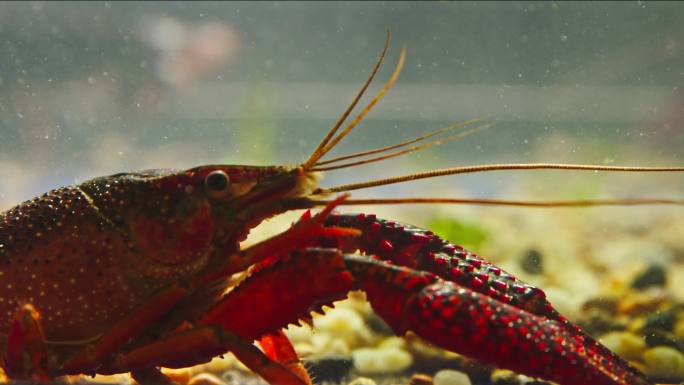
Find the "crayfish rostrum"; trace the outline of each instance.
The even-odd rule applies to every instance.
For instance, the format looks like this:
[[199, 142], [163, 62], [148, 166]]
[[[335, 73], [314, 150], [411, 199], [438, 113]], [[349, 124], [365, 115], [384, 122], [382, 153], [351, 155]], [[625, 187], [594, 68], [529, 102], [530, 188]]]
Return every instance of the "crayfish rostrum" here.
[[[382, 160], [440, 143], [439, 139], [410, 147], [414, 143], [473, 122], [467, 121], [403, 143], [351, 155], [323, 160], [326, 154], [357, 125], [396, 80], [404, 60], [404, 51], [392, 76], [378, 94], [354, 119], [338, 132], [379, 69], [389, 44], [389, 37], [373, 71], [352, 103], [307, 160], [295, 167], [207, 165], [183, 171], [158, 170], [119, 174], [94, 179], [78, 185], [57, 189], [12, 208], [0, 215], [0, 363], [9, 378], [47, 380], [67, 374], [107, 374], [129, 372], [140, 382], [168, 382], [158, 367], [183, 367], [201, 363], [229, 351], [271, 384], [308, 384], [312, 383], [281, 329], [294, 322], [310, 319], [310, 311], [345, 297], [350, 290], [365, 290], [372, 307], [398, 335], [410, 330], [437, 346], [504, 368], [567, 385], [651, 385], [645, 376], [580, 330], [550, 306], [543, 293], [476, 255], [428, 231], [362, 214], [341, 214], [334, 211], [337, 206], [363, 203], [458, 202], [525, 205], [679, 204], [683, 202], [658, 200], [556, 202], [521, 202], [425, 198], [357, 200], [333, 193], [442, 175], [509, 169], [563, 169], [619, 171], [684, 171], [681, 167], [654, 168], [555, 164], [514, 164], [459, 167], [329, 188], [318, 187], [319, 173]], [[307, 210], [298, 222], [280, 234], [247, 248], [239, 248], [249, 231], [265, 219], [295, 209], [309, 209], [319, 206], [325, 207], [314, 215]], [[240, 272], [247, 277], [235, 286], [229, 278]], [[453, 139], [487, 126], [482, 125], [447, 138]], [[262, 351], [252, 344], [259, 340]]]

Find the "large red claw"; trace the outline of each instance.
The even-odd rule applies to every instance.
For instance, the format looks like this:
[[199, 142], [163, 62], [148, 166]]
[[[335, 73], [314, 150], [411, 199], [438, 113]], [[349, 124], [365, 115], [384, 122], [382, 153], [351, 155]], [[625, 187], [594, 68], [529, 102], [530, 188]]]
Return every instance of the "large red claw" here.
[[438, 346], [494, 365], [528, 375], [555, 381], [563, 385], [651, 385], [650, 381], [636, 369], [579, 329], [556, 311], [546, 299], [543, 291], [525, 283], [469, 251], [441, 239], [429, 231], [402, 224], [380, 220], [371, 215], [334, 215], [328, 218], [326, 225], [358, 228], [364, 233], [351, 244], [336, 245], [346, 251], [356, 251], [377, 256], [376, 260], [345, 257], [347, 267], [353, 274], [360, 287], [366, 291], [375, 310], [400, 334], [410, 330]]
[[[368, 297], [375, 310], [399, 333], [410, 330], [435, 345], [494, 365], [528, 375], [558, 382], [563, 385], [652, 385], [645, 377], [628, 366], [614, 356], [606, 356], [593, 340], [567, 327], [563, 322], [537, 315], [451, 282], [439, 279], [410, 294], [405, 291], [375, 283], [365, 285]], [[387, 306], [400, 303], [404, 306]]]

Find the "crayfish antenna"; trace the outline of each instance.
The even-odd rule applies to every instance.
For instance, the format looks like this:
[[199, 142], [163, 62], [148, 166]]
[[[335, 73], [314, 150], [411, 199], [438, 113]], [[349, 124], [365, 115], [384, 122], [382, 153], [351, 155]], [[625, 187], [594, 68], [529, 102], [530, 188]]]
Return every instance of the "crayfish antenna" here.
[[[504, 206], [534, 208], [569, 208], [584, 207], [607, 206], [627, 206], [650, 205], [684, 205], [684, 200], [672, 199], [651, 199], [647, 198], [621, 199], [572, 200], [526, 201], [493, 199], [443, 198], [389, 198], [385, 199], [347, 199], [339, 205], [366, 205], [389, 204], [462, 204], [492, 206]], [[326, 200], [311, 200], [306, 202], [308, 207], [317, 206], [322, 206], [330, 203]]]
[[383, 87], [371, 101], [366, 106], [350, 123], [346, 125], [344, 129], [327, 144], [325, 145], [317, 159], [319, 159], [327, 153], [353, 129], [372, 109], [377, 103], [389, 90], [395, 82], [401, 71], [405, 62], [406, 50], [402, 48], [398, 62], [393, 73], [390, 78]]
[[475, 118], [459, 122], [458, 122], [449, 126], [438, 129], [424, 135], [396, 144], [370, 150], [350, 154], [333, 158], [318, 162], [314, 165], [321, 166], [345, 160], [352, 159], [375, 154], [385, 152], [410, 145], [424, 140], [445, 132], [455, 130], [479, 121], [483, 119], [483, 117], [477, 117]]
[[[327, 171], [351, 167], [366, 164], [372, 163], [392, 158], [425, 149], [430, 147], [443, 144], [449, 142], [458, 140], [481, 130], [491, 127], [493, 124], [488, 123], [473, 128], [447, 137], [429, 142], [391, 153], [376, 157], [342, 164], [323, 167], [319, 167], [320, 163], [310, 170], [313, 171]], [[452, 126], [445, 128], [451, 128]]]
[[328, 194], [338, 192], [349, 191], [416, 180], [436, 177], [450, 175], [509, 170], [527, 170], [550, 169], [561, 170], [594, 171], [635, 172], [684, 172], [684, 167], [640, 167], [573, 164], [539, 163], [533, 163], [529, 164], [491, 164], [467, 166], [433, 170], [429, 171], [410, 174], [402, 176], [373, 180], [359, 183], [355, 183], [328, 188], [319, 188], [313, 192], [314, 195], [321, 194]]
[[377, 73], [383, 62], [391, 41], [391, 32], [387, 30], [385, 44], [380, 54], [378, 59], [369, 76], [351, 103], [337, 121], [318, 145], [310, 157], [302, 166], [306, 170], [310, 168], [317, 160], [325, 154], [324, 149], [330, 140], [335, 134], [341, 125], [342, 125], [353, 109], [358, 103]]

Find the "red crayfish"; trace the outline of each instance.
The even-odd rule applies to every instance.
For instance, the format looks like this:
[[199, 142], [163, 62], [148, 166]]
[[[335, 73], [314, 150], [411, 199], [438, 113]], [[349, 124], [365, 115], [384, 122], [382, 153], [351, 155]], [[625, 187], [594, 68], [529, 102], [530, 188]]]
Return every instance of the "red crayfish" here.
[[[107, 374], [129, 372], [140, 382], [169, 382], [158, 367], [178, 368], [202, 363], [229, 351], [271, 384], [309, 385], [311, 381], [281, 329], [294, 322], [309, 319], [311, 311], [345, 297], [350, 290], [364, 290], [373, 308], [400, 335], [410, 330], [435, 345], [504, 368], [567, 385], [651, 385], [651, 381], [554, 310], [540, 289], [530, 286], [478, 256], [428, 231], [362, 214], [340, 214], [333, 211], [339, 205], [378, 203], [462, 202], [540, 206], [661, 203], [683, 204], [679, 201], [653, 200], [554, 202], [526, 202], [443, 199], [395, 199], [353, 200], [344, 195], [326, 201], [333, 193], [436, 176], [493, 170], [556, 169], [622, 171], [684, 171], [682, 167], [655, 168], [553, 164], [513, 164], [458, 167], [329, 188], [317, 186], [320, 172], [382, 160], [438, 143], [408, 146], [445, 130], [439, 130], [408, 142], [324, 161], [324, 156], [355, 127], [395, 82], [404, 60], [404, 50], [390, 79], [373, 100], [350, 122], [338, 132], [376, 74], [389, 44], [389, 36], [373, 71], [352, 103], [307, 160], [296, 167], [268, 166], [207, 165], [183, 171], [158, 170], [117, 174], [58, 189], [9, 209], [0, 216], [0, 364], [9, 378], [47, 380], [67, 374]], [[268, 218], [295, 209], [307, 209], [324, 206], [315, 216], [307, 211], [295, 225], [280, 234], [248, 248], [239, 247], [251, 229]], [[237, 272], [247, 277], [235, 286], [230, 279]], [[252, 345], [259, 340], [263, 351]]]

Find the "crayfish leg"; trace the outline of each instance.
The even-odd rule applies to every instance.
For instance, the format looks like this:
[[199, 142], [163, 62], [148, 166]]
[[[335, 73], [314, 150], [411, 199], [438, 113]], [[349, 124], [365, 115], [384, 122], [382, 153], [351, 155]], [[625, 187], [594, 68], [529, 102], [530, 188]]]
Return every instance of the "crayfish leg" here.
[[148, 371], [152, 368], [159, 366], [172, 368], [185, 367], [207, 362], [214, 356], [230, 351], [251, 370], [259, 375], [272, 385], [312, 385], [308, 375], [292, 371], [287, 365], [271, 358], [265, 354], [250, 342], [234, 334], [216, 327], [206, 326], [200, 326], [195, 328], [167, 336], [160, 340], [140, 347], [130, 352], [121, 355], [109, 365], [99, 368], [102, 373], [113, 373], [130, 371], [135, 375], [139, 373], [143, 383], [148, 382], [151, 374], [154, 381], [156, 373]]
[[296, 352], [291, 342], [281, 329], [274, 333], [262, 337], [258, 340], [259, 344], [266, 355], [273, 360], [285, 366], [290, 371], [304, 381], [307, 385], [313, 385], [307, 371]]
[[101, 337], [98, 341], [82, 350], [64, 363], [61, 370], [66, 374], [74, 374], [86, 372], [94, 372], [99, 365], [107, 360], [115, 353], [128, 341], [144, 332], [153, 323], [158, 320], [179, 302], [186, 297], [187, 291], [178, 285], [174, 285], [164, 290], [151, 300], [135, 309], [132, 313], [116, 324]]
[[290, 342], [281, 330], [273, 334], [267, 335], [259, 339], [259, 343], [265, 351], [263, 352], [259, 351], [255, 346], [237, 338], [230, 350], [237, 358], [255, 373], [259, 375], [270, 384], [277, 385], [312, 385], [312, 381], [302, 363], [301, 363]]
[[[32, 304], [25, 304], [18, 310], [13, 319], [10, 328], [7, 339], [6, 358], [4, 364], [7, 375], [11, 378], [32, 378], [44, 382], [52, 380], [46, 368], [47, 352], [44, 341], [44, 337], [40, 322], [40, 314]], [[27, 360], [24, 359], [27, 355], [33, 367], [26, 367]]]
[[[351, 275], [346, 270], [343, 258], [338, 250], [322, 249], [308, 249], [278, 258], [271, 264], [257, 271], [223, 297], [215, 306], [195, 323], [195, 327], [165, 336], [160, 340], [137, 348], [116, 357], [97, 370], [102, 374], [126, 372], [157, 366], [173, 368], [184, 367], [202, 363], [217, 355], [230, 351], [248, 367], [271, 384], [286, 385], [310, 385], [310, 379], [299, 362], [288, 340], [279, 337], [280, 330], [288, 324], [308, 317], [311, 308], [343, 298], [351, 288]], [[250, 342], [260, 340], [266, 355]]]

